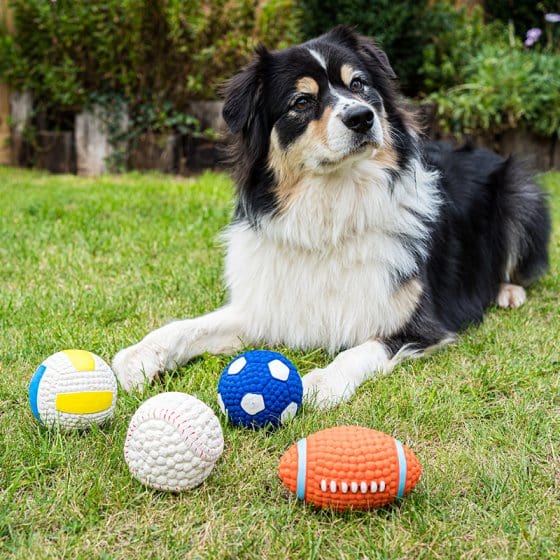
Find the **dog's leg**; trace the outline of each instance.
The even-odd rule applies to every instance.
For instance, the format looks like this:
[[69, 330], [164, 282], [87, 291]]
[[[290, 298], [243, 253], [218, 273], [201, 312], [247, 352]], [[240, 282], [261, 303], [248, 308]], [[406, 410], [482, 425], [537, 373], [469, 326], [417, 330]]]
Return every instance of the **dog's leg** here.
[[526, 299], [526, 292], [523, 287], [513, 284], [504, 283], [500, 285], [500, 289], [496, 299], [497, 305], [502, 308], [510, 308], [514, 309], [519, 307], [525, 303]]
[[327, 408], [335, 406], [351, 398], [359, 386], [366, 380], [378, 374], [390, 371], [394, 364], [390, 357], [388, 348], [378, 340], [370, 340], [362, 344], [342, 352], [325, 369], [315, 369], [303, 377], [304, 397], [309, 403], [319, 408]]
[[122, 387], [127, 391], [151, 382], [156, 375], [170, 369], [183, 365], [191, 359], [205, 352], [216, 353], [232, 353], [240, 349], [247, 341], [243, 340], [243, 322], [237, 310], [231, 306], [226, 306], [208, 314], [197, 318], [172, 322], [150, 333], [138, 343], [117, 353], [113, 360], [113, 369]]

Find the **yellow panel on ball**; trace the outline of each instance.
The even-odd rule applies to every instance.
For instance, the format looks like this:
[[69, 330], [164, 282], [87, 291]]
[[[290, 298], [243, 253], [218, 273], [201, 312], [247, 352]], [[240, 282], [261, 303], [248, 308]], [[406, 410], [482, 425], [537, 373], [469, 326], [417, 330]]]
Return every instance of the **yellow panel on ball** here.
[[113, 391], [89, 391], [87, 392], [82, 392], [60, 393], [56, 396], [55, 407], [57, 411], [72, 414], [92, 414], [101, 412], [107, 410], [112, 406], [113, 396]]
[[90, 352], [83, 350], [73, 349], [63, 350], [63, 352], [70, 360], [75, 369], [79, 371], [93, 371], [95, 368], [95, 360], [94, 355]]

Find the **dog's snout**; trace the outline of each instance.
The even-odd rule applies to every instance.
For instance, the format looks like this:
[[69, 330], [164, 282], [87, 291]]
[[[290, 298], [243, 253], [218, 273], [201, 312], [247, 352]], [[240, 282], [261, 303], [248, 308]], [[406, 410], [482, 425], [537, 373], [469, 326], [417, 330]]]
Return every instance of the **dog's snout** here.
[[346, 127], [356, 132], [364, 134], [370, 130], [374, 121], [374, 114], [372, 110], [366, 106], [360, 105], [362, 106], [355, 106], [348, 109], [342, 114], [342, 121]]

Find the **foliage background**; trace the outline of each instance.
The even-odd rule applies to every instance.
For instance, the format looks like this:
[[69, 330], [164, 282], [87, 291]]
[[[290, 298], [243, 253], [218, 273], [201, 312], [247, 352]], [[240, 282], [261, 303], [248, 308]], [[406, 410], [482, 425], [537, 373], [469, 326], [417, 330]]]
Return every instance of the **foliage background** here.
[[[273, 49], [286, 47], [317, 35], [342, 22], [352, 26], [359, 32], [374, 37], [386, 51], [400, 79], [403, 92], [421, 102], [437, 103], [439, 124], [444, 131], [499, 133], [508, 127], [524, 127], [540, 135], [560, 137], [560, 23], [545, 22], [545, 13], [560, 12], [558, 0], [529, 1], [488, 0], [473, 8], [460, 7], [450, 0], [220, 0], [8, 0], [15, 14], [16, 32], [12, 37], [0, 30], [0, 77], [15, 89], [33, 91], [39, 128], [72, 127], [74, 113], [97, 102], [107, 106], [126, 105], [137, 129], [182, 132], [194, 127], [187, 110], [193, 99], [216, 99], [222, 83], [247, 63], [259, 41]], [[523, 42], [529, 28], [540, 27], [542, 38], [529, 48]]]
[[257, 44], [264, 39], [271, 48], [282, 48], [299, 40], [298, 11], [293, 0], [216, 0], [212, 2], [196, 0], [59, 0], [52, 2], [41, 0], [9, 0], [15, 17], [16, 34], [12, 37], [0, 30], [0, 76], [16, 90], [32, 90], [37, 110], [51, 115], [51, 120], [64, 111], [77, 111], [103, 96], [124, 99], [133, 112], [140, 107], [152, 106], [152, 110], [160, 113], [159, 122], [165, 121], [172, 128], [175, 111], [183, 111], [192, 99], [215, 97], [221, 83], [247, 62]]

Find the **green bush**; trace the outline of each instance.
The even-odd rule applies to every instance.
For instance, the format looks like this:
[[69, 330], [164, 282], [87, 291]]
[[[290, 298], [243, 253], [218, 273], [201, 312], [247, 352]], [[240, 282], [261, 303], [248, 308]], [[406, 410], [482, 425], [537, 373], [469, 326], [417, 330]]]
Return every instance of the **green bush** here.
[[166, 19], [169, 25], [169, 36], [175, 52], [181, 53], [180, 61], [177, 67], [185, 89], [191, 96], [213, 98], [220, 84], [247, 63], [257, 43], [262, 41], [270, 48], [282, 48], [299, 40], [299, 19], [294, 0], [271, 0], [258, 2], [254, 0], [216, 0], [211, 3], [195, 0], [169, 0], [165, 8]]
[[[541, 47], [530, 49], [524, 48], [519, 38], [515, 36], [513, 24], [506, 25], [500, 21], [485, 22], [485, 13], [479, 8], [470, 11], [446, 9], [442, 6], [438, 11], [440, 17], [439, 32], [424, 49], [424, 61], [420, 72], [424, 78], [423, 93], [429, 102], [436, 102], [438, 124], [444, 131], [459, 135], [484, 132], [499, 133], [508, 128], [523, 127], [543, 136], [560, 135], [560, 58], [549, 49]], [[536, 12], [544, 23], [542, 13]], [[520, 3], [519, 13], [524, 12]]]
[[15, 16], [16, 32], [12, 38], [0, 29], [0, 76], [16, 89], [33, 91], [35, 101], [46, 111], [52, 108], [78, 110], [88, 104], [93, 92], [111, 92], [126, 99], [131, 107], [152, 103], [156, 111], [164, 103], [171, 103], [175, 110], [183, 110], [192, 98], [215, 98], [219, 82], [229, 77], [248, 61], [256, 44], [263, 39], [272, 49], [298, 40], [298, 21], [295, 0], [217, 0], [210, 3], [203, 0], [60, 0], [53, 2], [42, 0], [9, 0]]
[[423, 78], [422, 93], [426, 94], [441, 89], [445, 89], [464, 82], [469, 63], [485, 44], [508, 46], [507, 34], [505, 26], [499, 23], [489, 25], [484, 23], [484, 13], [478, 5], [470, 13], [464, 8], [456, 9], [444, 2], [438, 2], [437, 9], [432, 12], [432, 27], [434, 31], [423, 51], [423, 61], [420, 70], [420, 74]]
[[48, 2], [41, 0], [10, 0], [17, 31], [11, 41], [3, 43], [4, 47], [0, 55], [10, 61], [9, 67], [0, 68], [3, 78], [16, 89], [29, 89], [47, 107], [69, 108], [82, 106], [86, 101], [88, 91], [96, 89], [129, 89], [135, 86], [137, 65], [132, 64], [138, 39], [141, 2], [137, 0], [109, 0], [102, 2], [90, 2], [83, 0]]
[[469, 60], [464, 69], [464, 83], [434, 93], [427, 99], [437, 103], [439, 124], [444, 130], [457, 134], [485, 131], [496, 133], [512, 127], [523, 127], [544, 136], [560, 135], [560, 57], [555, 54], [524, 50], [519, 46], [512, 48], [494, 45], [486, 45], [474, 56]]

